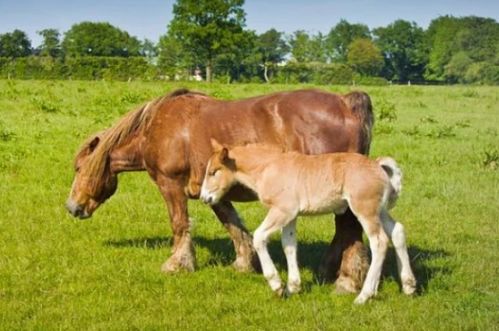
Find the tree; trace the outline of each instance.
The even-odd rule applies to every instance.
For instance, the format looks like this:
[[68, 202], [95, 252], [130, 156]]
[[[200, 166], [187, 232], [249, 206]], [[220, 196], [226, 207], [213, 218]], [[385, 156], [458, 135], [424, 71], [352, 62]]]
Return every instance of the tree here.
[[197, 63], [203, 63], [206, 68], [206, 80], [211, 82], [213, 66], [216, 59], [223, 54], [228, 54], [237, 49], [239, 43], [245, 40], [243, 28], [245, 25], [245, 13], [243, 9], [244, 0], [177, 0], [173, 8], [173, 12], [174, 16], [169, 25], [168, 31], [174, 39], [175, 38]]
[[152, 59], [158, 56], [158, 50], [155, 44], [150, 40], [146, 38], [142, 43], [141, 43], [139, 52], [141, 56], [147, 57], [148, 59]]
[[290, 39], [289, 43], [291, 46], [291, 52], [292, 58], [296, 61], [300, 63], [317, 62], [325, 62], [324, 36], [320, 33], [311, 36], [306, 32], [302, 30], [299, 30], [294, 32]]
[[269, 67], [274, 66], [283, 61], [284, 61], [285, 57], [289, 51], [289, 46], [283, 38], [283, 33], [279, 32], [274, 29], [271, 29], [258, 36], [257, 41], [257, 52], [260, 56], [261, 60], [261, 64], [264, 69], [264, 73], [263, 73], [265, 81], [269, 83], [269, 78], [268, 71]]
[[492, 19], [471, 16], [458, 18], [449, 16], [443, 16], [432, 21], [427, 32], [427, 43], [430, 50], [429, 61], [425, 75], [427, 79], [467, 82], [493, 81], [495, 68], [499, 63], [497, 54], [499, 54], [499, 23]]
[[299, 30], [294, 32], [289, 41], [289, 43], [291, 46], [291, 53], [292, 57], [296, 62], [303, 63], [309, 61], [308, 50], [310, 39], [309, 35], [303, 30]]
[[38, 49], [41, 56], [59, 57], [61, 55], [60, 34], [57, 29], [45, 29], [37, 32], [43, 39], [42, 43]]
[[124, 57], [133, 56], [139, 56], [140, 42], [136, 37], [131, 36], [126, 32], [106, 22], [83, 22], [74, 25], [66, 33], [62, 45], [65, 54], [69, 56], [120, 56]]
[[349, 65], [353, 67], [356, 71], [364, 75], [375, 76], [379, 74], [383, 66], [384, 62], [383, 57], [379, 49], [371, 40], [363, 38], [359, 38], [354, 40], [348, 47], [347, 57], [347, 61]]
[[374, 33], [376, 37], [375, 41], [378, 47], [382, 50], [385, 60], [384, 76], [388, 79], [394, 79], [402, 81], [423, 79], [424, 70], [428, 60], [428, 51], [424, 37], [424, 31], [418, 27], [416, 23], [402, 20], [398, 20], [388, 26], [375, 29]]
[[31, 43], [26, 34], [27, 33], [17, 29], [12, 32], [0, 35], [0, 57], [11, 57], [15, 58], [20, 57], [25, 57], [30, 55], [32, 51]]
[[370, 32], [368, 27], [363, 24], [351, 24], [343, 19], [332, 28], [327, 36], [326, 40], [328, 56], [329, 60], [340, 62], [347, 62], [347, 55], [348, 47], [352, 42], [353, 40], [361, 38], [370, 39]]
[[171, 78], [173, 79], [179, 72], [193, 65], [193, 61], [188, 53], [184, 51], [184, 50], [180, 42], [172, 36], [168, 34], [161, 36], [158, 46], [158, 64], [159, 68]]

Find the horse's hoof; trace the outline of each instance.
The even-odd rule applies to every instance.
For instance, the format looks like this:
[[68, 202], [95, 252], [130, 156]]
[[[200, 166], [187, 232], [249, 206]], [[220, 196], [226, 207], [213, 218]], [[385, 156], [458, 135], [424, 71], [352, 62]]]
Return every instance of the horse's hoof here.
[[237, 271], [243, 273], [248, 273], [254, 271], [254, 269], [251, 263], [246, 259], [239, 257], [232, 263], [232, 267]]
[[162, 266], [161, 268], [161, 272], [168, 274], [177, 272], [182, 271], [192, 272], [195, 271], [195, 263], [192, 261], [180, 261], [176, 258], [172, 257], [166, 261]]
[[352, 280], [348, 278], [340, 276], [336, 281], [335, 283], [336, 293], [339, 294], [351, 294], [358, 293], [359, 289], [357, 288]]

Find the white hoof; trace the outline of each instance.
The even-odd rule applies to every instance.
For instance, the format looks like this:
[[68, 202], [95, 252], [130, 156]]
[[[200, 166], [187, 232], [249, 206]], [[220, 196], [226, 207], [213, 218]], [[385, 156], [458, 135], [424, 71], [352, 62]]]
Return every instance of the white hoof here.
[[364, 304], [369, 300], [370, 296], [366, 295], [365, 295], [361, 293], [361, 294], [357, 296], [358, 297], [354, 300], [354, 304], [359, 305]]

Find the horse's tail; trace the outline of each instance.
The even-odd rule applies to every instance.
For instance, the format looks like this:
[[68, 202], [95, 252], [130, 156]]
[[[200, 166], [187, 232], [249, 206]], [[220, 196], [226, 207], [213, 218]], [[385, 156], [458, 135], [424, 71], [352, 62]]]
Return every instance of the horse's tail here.
[[361, 124], [361, 128], [359, 140], [359, 152], [366, 155], [369, 153], [372, 135], [372, 128], [374, 124], [374, 117], [373, 113], [371, 100], [368, 94], [364, 92], [358, 91], [353, 91], [343, 96], [344, 100], [351, 110], [354, 115], [357, 116]]
[[381, 166], [388, 176], [390, 181], [390, 187], [388, 199], [388, 209], [394, 206], [397, 199], [401, 192], [402, 188], [402, 172], [400, 168], [394, 159], [390, 157], [380, 157], [376, 159], [377, 163]]

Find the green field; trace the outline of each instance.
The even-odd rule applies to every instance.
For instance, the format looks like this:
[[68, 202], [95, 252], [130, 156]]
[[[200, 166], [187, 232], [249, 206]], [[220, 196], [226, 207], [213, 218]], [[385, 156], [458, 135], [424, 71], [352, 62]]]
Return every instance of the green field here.
[[[186, 84], [53, 81], [0, 81], [0, 330], [34, 329], [107, 330], [143, 329], [180, 330], [454, 330], [499, 330], [499, 87], [430, 87], [408, 86], [363, 87], [372, 97], [377, 116], [372, 147], [372, 156], [391, 155], [398, 161], [404, 172], [403, 192], [392, 214], [405, 224], [412, 263], [419, 283], [417, 297], [407, 297], [400, 293], [397, 279], [393, 249], [386, 260], [379, 296], [364, 306], [353, 306], [354, 295], [335, 295], [334, 286], [318, 284], [315, 273], [320, 258], [334, 231], [330, 216], [306, 218], [298, 222], [299, 258], [304, 286], [303, 293], [285, 300], [275, 298], [262, 275], [237, 273], [229, 266], [235, 256], [228, 235], [209, 209], [197, 201], [189, 203], [199, 267], [196, 273], [160, 274], [160, 266], [170, 254], [171, 232], [165, 206], [155, 186], [145, 173], [121, 174], [118, 192], [87, 221], [72, 219], [64, 207], [73, 177], [73, 156], [87, 135], [107, 127], [136, 105]], [[186, 85], [224, 100], [301, 87], [296, 85]], [[251, 231], [255, 229], [266, 212], [256, 203], [236, 205]], [[285, 277], [285, 260], [277, 236], [270, 245], [272, 256]], [[346, 86], [321, 87], [338, 93], [351, 90]]]

